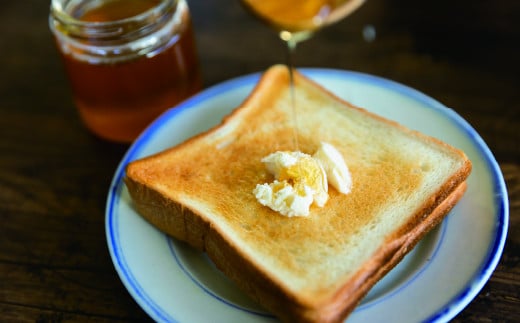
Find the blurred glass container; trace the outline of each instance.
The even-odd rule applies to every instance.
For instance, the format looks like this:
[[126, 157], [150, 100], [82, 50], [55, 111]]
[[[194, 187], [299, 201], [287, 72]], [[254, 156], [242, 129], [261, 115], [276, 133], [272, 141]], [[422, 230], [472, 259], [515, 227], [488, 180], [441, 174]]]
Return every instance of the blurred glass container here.
[[202, 83], [189, 10], [185, 0], [52, 0], [49, 22], [63, 60], [70, 82], [75, 103], [84, 122], [89, 129], [100, 137], [116, 142], [131, 142], [152, 121], [165, 110], [177, 104], [201, 89]]

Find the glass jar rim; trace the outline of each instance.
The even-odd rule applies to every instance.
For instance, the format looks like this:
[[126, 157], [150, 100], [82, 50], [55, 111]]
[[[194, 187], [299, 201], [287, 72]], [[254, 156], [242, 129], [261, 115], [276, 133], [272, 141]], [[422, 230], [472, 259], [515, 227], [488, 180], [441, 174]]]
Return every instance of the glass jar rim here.
[[[185, 0], [161, 0], [160, 7], [158, 5], [138, 15], [133, 16], [128, 19], [115, 20], [107, 24], [79, 21], [84, 25], [69, 25], [65, 22], [57, 19], [51, 8], [51, 12], [49, 16], [49, 26], [56, 40], [58, 47], [63, 54], [70, 55], [79, 61], [84, 61], [94, 64], [110, 64], [125, 61], [144, 56], [151, 57], [160, 52], [161, 48], [167, 47], [176, 42], [189, 20], [188, 8]], [[81, 4], [82, 0], [60, 0], [64, 2], [72, 1], [72, 5]], [[74, 10], [78, 7], [72, 7], [67, 10]], [[135, 17], [139, 17], [140, 21], [136, 22]]]
[[[139, 29], [143, 29], [150, 25], [156, 25], [161, 23], [169, 12], [175, 12], [179, 0], [162, 0], [155, 6], [136, 15], [109, 21], [85, 21], [74, 17], [72, 13], [75, 8], [66, 8], [69, 6], [79, 5], [84, 1], [60, 0], [51, 0], [51, 16], [56, 22], [65, 28], [70, 36], [82, 38], [87, 37], [90, 39], [98, 39], [118, 37], [124, 36], [128, 32]], [[127, 30], [130, 25], [132, 30]]]

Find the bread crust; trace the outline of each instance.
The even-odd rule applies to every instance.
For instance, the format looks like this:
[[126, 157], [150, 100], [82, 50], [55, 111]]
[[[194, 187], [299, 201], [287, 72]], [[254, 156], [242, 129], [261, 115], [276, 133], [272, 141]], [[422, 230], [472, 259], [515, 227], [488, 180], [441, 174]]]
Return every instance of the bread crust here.
[[[366, 115], [370, 118], [412, 136], [418, 137], [427, 143], [441, 147], [458, 156], [463, 161], [459, 168], [419, 205], [405, 221], [389, 234], [364, 264], [351, 275], [341, 278], [328, 290], [311, 293], [295, 293], [278, 277], [269, 272], [261, 262], [246, 252], [243, 246], [237, 244], [231, 233], [211, 218], [210, 212], [195, 208], [185, 203], [185, 196], [204, 194], [218, 196], [233, 190], [235, 178], [224, 177], [216, 172], [228, 172], [239, 169], [244, 180], [257, 183], [266, 176], [255, 163], [242, 167], [233, 167], [229, 164], [242, 164], [251, 159], [259, 159], [272, 149], [260, 141], [255, 142], [255, 150], [246, 145], [241, 151], [238, 147], [224, 164], [225, 169], [217, 169], [205, 185], [191, 187], [195, 178], [202, 180], [208, 176], [189, 166], [168, 165], [176, 170], [168, 170], [179, 178], [190, 178], [182, 188], [182, 192], [169, 190], [153, 184], [156, 180], [155, 167], [160, 163], [170, 163], [167, 156], [189, 150], [203, 140], [212, 140], [210, 146], [229, 145], [239, 146], [237, 137], [230, 138], [219, 133], [229, 127], [233, 127], [236, 122], [247, 123], [259, 116], [256, 110], [276, 100], [283, 88], [275, 86], [288, 81], [285, 67], [277, 66], [265, 73], [252, 94], [219, 125], [161, 153], [130, 163], [126, 169], [125, 182], [136, 209], [140, 215], [161, 231], [206, 253], [215, 264], [248, 295], [285, 322], [338, 322], [343, 320], [357, 305], [372, 286], [392, 268], [415, 246], [420, 239], [443, 219], [462, 196], [467, 187], [465, 181], [471, 170], [471, 163], [463, 153], [440, 141], [404, 127], [337, 98], [321, 86], [296, 73], [296, 81], [302, 86], [309, 86], [322, 95], [329, 97], [335, 102]], [[236, 192], [243, 200], [243, 205], [227, 205], [228, 199], [215, 200], [212, 205], [217, 212], [249, 216], [253, 213], [262, 212], [261, 216], [276, 221], [281, 220], [260, 207], [252, 197], [251, 188], [245, 192]], [[275, 138], [275, 146], [281, 149], [290, 147], [292, 141], [291, 132], [286, 132]], [[312, 150], [317, 143], [303, 139], [301, 143], [304, 149]], [[331, 196], [330, 208], [334, 208], [333, 203], [341, 203], [342, 196]], [[354, 195], [364, 188], [354, 187]], [[217, 188], [214, 183], [223, 183], [223, 187]], [[245, 137], [249, 135], [247, 131], [238, 135]], [[403, 178], [411, 175], [407, 173], [399, 175]], [[410, 182], [411, 191], [416, 182]], [[210, 152], [203, 151], [197, 157]], [[301, 220], [289, 219], [294, 223]], [[276, 125], [269, 125], [276, 131]], [[265, 124], [260, 121], [254, 121], [258, 124]]]
[[339, 290], [336, 298], [330, 304], [331, 308], [327, 314], [327, 309], [322, 309], [323, 317], [313, 317], [307, 322], [342, 322], [355, 308], [374, 285], [401, 261], [421, 240], [425, 235], [442, 222], [442, 221], [463, 196], [467, 188], [466, 182], [463, 182], [430, 213], [423, 216], [421, 221], [414, 226], [408, 225], [404, 228], [401, 235], [396, 235], [387, 239], [386, 243], [376, 252], [371, 262], [359, 270], [352, 280], [353, 283]]

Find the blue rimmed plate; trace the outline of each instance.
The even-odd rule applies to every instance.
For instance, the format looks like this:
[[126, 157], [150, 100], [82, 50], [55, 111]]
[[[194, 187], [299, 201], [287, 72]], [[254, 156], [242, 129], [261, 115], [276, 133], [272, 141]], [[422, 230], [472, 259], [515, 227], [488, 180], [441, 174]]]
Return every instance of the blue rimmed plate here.
[[[366, 74], [330, 69], [303, 69], [299, 70], [340, 97], [383, 116], [442, 140], [465, 151], [473, 164], [473, 170], [468, 180], [468, 189], [465, 195], [441, 225], [428, 234], [406, 258], [373, 288], [348, 319], [349, 322], [385, 321], [390, 322], [448, 321], [458, 313], [477, 295], [496, 267], [503, 249], [507, 232], [509, 211], [506, 187], [500, 170], [490, 150], [475, 130], [457, 114], [433, 99], [413, 89], [395, 82]], [[215, 125], [247, 96], [259, 79], [259, 73], [238, 78], [213, 86], [165, 113], [149, 126], [128, 150], [115, 173], [107, 199], [106, 214], [106, 232], [109, 249], [115, 267], [123, 283], [136, 301], [154, 320], [162, 322], [258, 322], [275, 321], [274, 317], [243, 294], [201, 253], [162, 234], [140, 217], [134, 210], [123, 182], [124, 168], [129, 162], [172, 146]]]

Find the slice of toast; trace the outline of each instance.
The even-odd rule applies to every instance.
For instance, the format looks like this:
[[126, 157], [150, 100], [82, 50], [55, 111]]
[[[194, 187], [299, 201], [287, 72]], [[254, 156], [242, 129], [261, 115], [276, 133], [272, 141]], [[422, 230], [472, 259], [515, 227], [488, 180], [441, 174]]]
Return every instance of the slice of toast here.
[[464, 153], [438, 140], [409, 129], [341, 100], [311, 80], [295, 71], [295, 88], [298, 150], [312, 155], [322, 141], [332, 144], [343, 156], [350, 170], [353, 184], [351, 193], [346, 196], [329, 187], [329, 201], [321, 208], [312, 206], [309, 217], [285, 217], [259, 203], [252, 192], [256, 185], [274, 180], [260, 160], [274, 151], [295, 150], [293, 110], [291, 103], [288, 72], [286, 66], [276, 65], [267, 70], [248, 98], [217, 126], [161, 153], [131, 162], [127, 167], [125, 182], [138, 212], [158, 229], [207, 253], [219, 268], [250, 296], [284, 321], [313, 322], [335, 322], [345, 318], [374, 284], [389, 270], [434, 226], [440, 222], [462, 195], [471, 169], [471, 163]]

